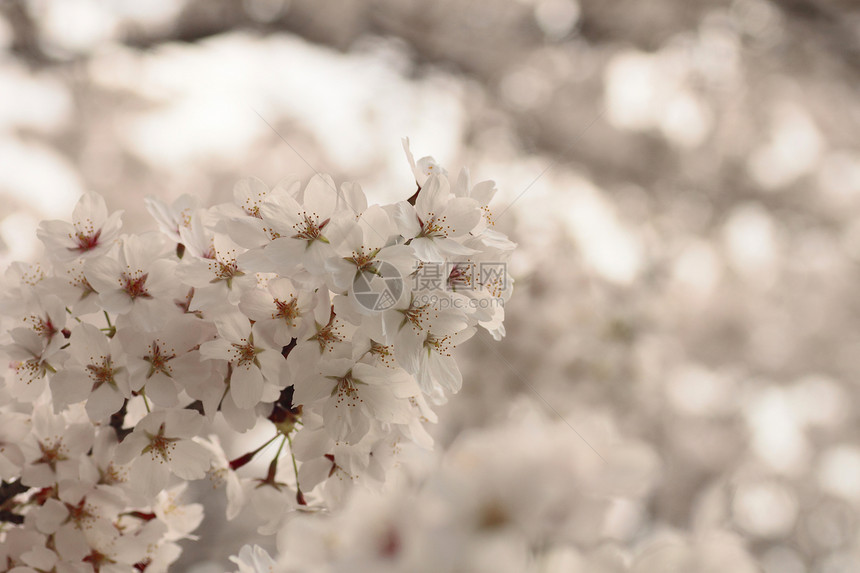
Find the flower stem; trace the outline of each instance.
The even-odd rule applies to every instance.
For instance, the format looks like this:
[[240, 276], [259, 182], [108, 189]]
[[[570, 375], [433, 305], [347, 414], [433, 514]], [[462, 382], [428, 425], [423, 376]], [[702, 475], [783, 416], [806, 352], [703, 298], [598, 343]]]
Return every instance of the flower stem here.
[[108, 327], [99, 330], [105, 331], [108, 338], [113, 338], [116, 333], [116, 326], [112, 324], [107, 311], [103, 311], [107, 322]]
[[236, 458], [229, 462], [229, 467], [234, 471], [250, 462], [254, 457], [258, 453], [263, 449], [274, 441], [280, 434], [277, 434], [254, 450]]
[[72, 314], [72, 310], [70, 308], [66, 307], [65, 310], [66, 310], [68, 314], [73, 315], [71, 316], [80, 323], [83, 321], [78, 317]]
[[305, 499], [299, 484], [299, 479], [297, 463], [293, 450], [293, 446], [291, 438], [288, 434], [286, 437], [289, 443], [290, 447], [290, 453], [294, 470], [296, 482], [296, 497], [298, 505], [308, 505]]
[[268, 483], [275, 484], [275, 476], [277, 469], [277, 463], [285, 442], [287, 441], [288, 437], [284, 436], [272, 461], [269, 466], [267, 476], [265, 481]]

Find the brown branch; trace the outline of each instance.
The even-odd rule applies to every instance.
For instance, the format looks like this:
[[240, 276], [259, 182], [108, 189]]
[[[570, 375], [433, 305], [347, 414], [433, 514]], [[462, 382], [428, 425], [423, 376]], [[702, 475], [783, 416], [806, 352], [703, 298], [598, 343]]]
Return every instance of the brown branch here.
[[0, 522], [5, 522], [17, 524], [23, 523], [24, 517], [11, 511], [9, 507], [15, 506], [13, 502], [14, 497], [27, 491], [29, 488], [21, 483], [19, 479], [12, 482], [0, 482]]
[[7, 510], [2, 510], [0, 513], [0, 522], [6, 522], [16, 524], [23, 524], [24, 520], [24, 516], [17, 514]]
[[184, 409], [187, 409], [197, 411], [199, 414], [204, 415], [204, 409], [203, 404], [201, 400], [196, 400], [191, 403], [185, 406]]
[[0, 482], [0, 508], [15, 496], [25, 492], [29, 489], [28, 486], [24, 486], [18, 479], [12, 482]]
[[421, 190], [421, 188], [420, 183], [418, 186], [417, 184], [417, 189], [414, 194], [407, 199], [408, 203], [414, 206], [417, 200], [419, 194]]
[[115, 431], [119, 442], [122, 442], [126, 436], [132, 432], [132, 429], [128, 428], [123, 428], [124, 423], [124, 419], [127, 413], [127, 408], [128, 400], [125, 400], [120, 410], [111, 415], [109, 424]]

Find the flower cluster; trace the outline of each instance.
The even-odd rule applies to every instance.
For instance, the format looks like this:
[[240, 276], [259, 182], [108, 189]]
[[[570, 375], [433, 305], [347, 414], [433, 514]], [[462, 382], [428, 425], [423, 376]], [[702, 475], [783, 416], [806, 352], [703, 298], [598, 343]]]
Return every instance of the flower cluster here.
[[383, 496], [363, 490], [350, 498], [341, 512], [331, 516], [301, 515], [287, 524], [278, 537], [278, 555], [274, 558], [259, 547], [245, 546], [234, 559], [240, 573], [294, 572], [311, 573], [355, 572], [360, 573], [467, 571], [474, 573], [677, 573], [715, 571], [750, 573], [758, 570], [737, 535], [720, 528], [702, 528], [692, 534], [666, 529], [639, 530], [636, 545], [619, 542], [621, 530], [635, 528], [637, 509], [645, 504], [658, 482], [659, 461], [653, 449], [643, 442], [614, 438], [604, 462], [561, 421], [549, 421], [519, 404], [516, 419], [503, 426], [463, 434], [439, 462], [417, 476], [418, 487], [403, 479]]
[[[491, 181], [472, 184], [466, 170], [454, 179], [429, 156], [416, 162], [404, 144], [419, 189], [407, 199], [391, 205], [370, 205], [360, 186], [317, 174], [306, 185], [289, 178], [271, 187], [254, 178], [236, 184], [233, 202], [203, 209], [188, 195], [169, 205], [152, 197], [145, 202], [161, 232], [122, 235], [120, 213], [110, 213], [102, 197], [91, 193], [80, 199], [70, 222], [48, 221], [38, 229], [47, 252], [43, 263], [13, 265], [7, 273], [0, 303], [1, 344], [10, 366], [0, 379], [0, 520], [0, 571], [163, 571], [180, 555], [176, 540], [189, 536], [201, 520], [200, 506], [176, 501], [186, 481], [208, 477], [226, 486], [230, 519], [249, 501], [264, 522], [262, 531], [275, 532], [293, 509], [313, 510], [338, 505], [353, 483], [380, 485], [403, 447], [433, 445], [423, 424], [436, 420], [432, 407], [460, 389], [463, 380], [451, 349], [481, 328], [497, 339], [504, 335], [504, 303], [511, 294], [512, 279], [495, 273], [485, 276], [476, 270], [485, 262], [503, 266], [515, 245], [494, 229], [488, 204], [496, 189]], [[269, 430], [271, 440], [231, 460], [211, 431], [214, 423], [238, 432]], [[277, 447], [264, 476], [236, 473], [269, 446]], [[430, 268], [444, 271], [440, 282], [420, 285], [413, 278]], [[277, 472], [280, 455], [290, 456], [290, 476]]]

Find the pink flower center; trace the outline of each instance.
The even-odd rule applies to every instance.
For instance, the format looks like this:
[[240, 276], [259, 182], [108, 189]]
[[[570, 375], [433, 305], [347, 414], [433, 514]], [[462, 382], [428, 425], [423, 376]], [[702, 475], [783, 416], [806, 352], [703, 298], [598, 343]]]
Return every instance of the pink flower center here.
[[101, 357], [101, 364], [88, 364], [86, 368], [93, 382], [92, 390], [94, 391], [102, 385], [106, 383], [112, 386], [116, 387], [116, 383], [114, 379], [114, 375], [116, 371], [113, 367], [111, 359], [108, 355], [108, 357]]
[[255, 362], [256, 356], [261, 350], [254, 346], [252, 342], [249, 342], [245, 344], [239, 344], [233, 343], [232, 345], [236, 351], [236, 362], [238, 366], [244, 366]]
[[40, 441], [39, 446], [42, 456], [34, 463], [43, 463], [48, 464], [53, 471], [56, 471], [56, 463], [59, 461], [63, 461], [69, 459], [63, 453], [64, 448], [61, 440], [57, 439], [54, 443], [49, 445]]
[[425, 323], [429, 318], [430, 310], [429, 305], [414, 306], [414, 300], [407, 309], [399, 311], [404, 315], [404, 324], [408, 322], [417, 330], [423, 330]]
[[472, 265], [466, 264], [468, 265], [454, 265], [448, 277], [448, 283], [452, 290], [457, 290], [457, 288], [463, 288], [467, 290], [473, 289], [473, 270]]
[[292, 227], [298, 232], [291, 238], [302, 239], [312, 241], [323, 238], [321, 234], [322, 230], [328, 223], [330, 219], [327, 219], [317, 224], [318, 216], [314, 213], [312, 217], [305, 213], [303, 213], [303, 220]]
[[93, 249], [99, 245], [99, 238], [101, 233], [101, 229], [97, 230], [97, 231], [86, 233], [79, 231], [75, 234], [75, 239], [78, 246], [68, 249], [82, 253]]
[[428, 334], [424, 343], [424, 347], [432, 350], [442, 355], [451, 356], [450, 351], [454, 346], [451, 342], [451, 337], [448, 335], [438, 337]]
[[287, 302], [276, 299], [274, 301], [277, 311], [272, 317], [274, 319], [283, 319], [292, 326], [295, 326], [295, 320], [298, 316], [297, 299], [293, 298], [288, 302]]
[[179, 438], [169, 438], [164, 435], [166, 425], [162, 423], [159, 428], [158, 433], [154, 435], [147, 432], [146, 433], [150, 441], [148, 445], [142, 450], [141, 454], [150, 453], [153, 459], [157, 457], [161, 457], [163, 461], [170, 461], [170, 456], [171, 452], [175, 447], [175, 443]]
[[419, 216], [419, 222], [421, 225], [421, 231], [417, 237], [436, 238], [447, 237], [452, 232], [457, 232], [449, 225], [445, 224], [446, 216], [437, 217], [434, 213], [428, 213], [429, 217], [428, 221], [422, 221]]
[[161, 353], [163, 352], [157, 341], [154, 341], [151, 346], [151, 353], [142, 359], [149, 363], [150, 367], [149, 371], [147, 375], [147, 379], [157, 372], [160, 372], [171, 378], [171, 369], [168, 362], [177, 356], [174, 354]]
[[149, 273], [144, 273], [138, 276], [125, 273], [123, 273], [121, 282], [123, 290], [126, 292], [131, 299], [144, 298], [153, 298], [148, 292], [146, 288], [146, 281]]
[[330, 346], [337, 342], [341, 342], [343, 339], [337, 330], [337, 327], [332, 320], [331, 322], [324, 326], [318, 326], [317, 333], [310, 338], [310, 340], [316, 340], [320, 347], [320, 351], [324, 352], [327, 348], [331, 353], [332, 349]]

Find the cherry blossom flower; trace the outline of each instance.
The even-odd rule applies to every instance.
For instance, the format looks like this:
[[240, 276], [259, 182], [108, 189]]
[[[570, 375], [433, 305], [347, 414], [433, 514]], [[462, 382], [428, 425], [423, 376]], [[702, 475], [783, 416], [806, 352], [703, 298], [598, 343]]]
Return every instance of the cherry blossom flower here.
[[[109, 426], [100, 426], [96, 431], [92, 447], [92, 453], [83, 460], [80, 469], [80, 483], [100, 491], [106, 496], [110, 496], [119, 501], [129, 496], [130, 491], [125, 487], [128, 481], [128, 467], [115, 461], [116, 449], [119, 443], [115, 429]], [[134, 499], [141, 504], [146, 503], [147, 499]]]
[[63, 303], [57, 296], [47, 294], [35, 297], [29, 313], [24, 319], [25, 324], [44, 340], [46, 348], [46, 354], [50, 355], [64, 344], [64, 337], [62, 332], [65, 327], [68, 314]]
[[429, 156], [422, 157], [417, 163], [410, 149], [409, 138], [403, 138], [402, 141], [403, 148], [412, 171], [419, 188], [423, 188], [427, 179], [432, 175], [447, 175], [447, 171], [437, 163], [433, 157]]
[[381, 206], [374, 205], [365, 209], [355, 220], [344, 223], [344, 232], [340, 242], [334, 245], [337, 256], [327, 261], [327, 270], [333, 275], [328, 277], [334, 287], [332, 290], [343, 292], [347, 290], [355, 274], [372, 266], [376, 256], [397, 233], [396, 225], [387, 212]]
[[0, 544], [0, 560], [9, 571], [14, 567], [19, 566], [29, 573], [31, 572], [24, 567], [25, 563], [22, 556], [36, 547], [46, 547], [47, 536], [32, 529], [14, 528], [5, 533], [4, 543]]
[[65, 352], [61, 350], [55, 345], [46, 345], [46, 340], [30, 328], [21, 327], [11, 330], [12, 343], [5, 346], [4, 351], [10, 360], [9, 366], [14, 372], [14, 376], [9, 379], [8, 383], [11, 391], [17, 400], [24, 402], [33, 402], [41, 396], [47, 386], [47, 374], [57, 371], [51, 363], [60, 364], [65, 356]]
[[21, 448], [21, 443], [31, 430], [28, 417], [24, 413], [3, 411], [0, 417], [0, 480], [11, 481], [19, 476], [24, 462], [24, 454]]
[[166, 528], [164, 524], [155, 520], [151, 520], [132, 533], [123, 533], [116, 527], [100, 531], [96, 534], [88, 536], [87, 541], [91, 551], [82, 560], [90, 564], [94, 571], [114, 573], [132, 573], [139, 571], [138, 564], [145, 562], [158, 546], [161, 539], [164, 535]]
[[[453, 194], [458, 197], [465, 197], [473, 199], [478, 203], [482, 212], [482, 219], [480, 224], [471, 232], [480, 243], [474, 246], [476, 250], [481, 251], [487, 249], [504, 252], [513, 250], [516, 245], [503, 233], [494, 229], [495, 222], [489, 205], [497, 191], [494, 181], [483, 181], [472, 185], [469, 170], [463, 167], [452, 189]], [[470, 241], [466, 241], [467, 246], [471, 246]]]
[[275, 573], [276, 564], [265, 550], [255, 544], [253, 547], [245, 544], [241, 549], [238, 555], [230, 558], [238, 567], [237, 573]]
[[358, 329], [354, 323], [345, 320], [335, 312], [336, 304], [325, 304], [320, 300], [314, 308], [313, 327], [309, 329], [301, 339], [297, 339], [296, 345], [290, 352], [287, 363], [290, 374], [297, 372], [305, 372], [313, 370], [321, 359], [329, 360], [348, 357], [352, 355], [351, 346], [351, 341]]
[[119, 464], [130, 463], [129, 482], [133, 487], [139, 488], [148, 497], [153, 497], [167, 485], [171, 474], [186, 480], [194, 480], [204, 478], [209, 467], [211, 455], [206, 448], [190, 439], [198, 435], [203, 425], [204, 419], [196, 411], [171, 409], [152, 412], [145, 417], [135, 426], [134, 430], [117, 448], [116, 459]]
[[212, 462], [208, 474], [209, 478], [215, 487], [224, 486], [227, 500], [226, 513], [227, 520], [233, 520], [239, 513], [245, 504], [246, 498], [245, 491], [241, 480], [227, 458], [222, 447], [218, 436], [213, 434], [206, 439], [202, 438], [197, 441], [212, 453]]
[[69, 353], [70, 357], [62, 370], [52, 377], [50, 384], [55, 411], [61, 411], [71, 404], [86, 401], [86, 410], [92, 420], [98, 422], [102, 421], [121, 408], [124, 400], [131, 397], [125, 358], [118, 341], [110, 339], [97, 328], [84, 322], [71, 332]]
[[68, 261], [81, 256], [89, 256], [106, 251], [117, 237], [121, 226], [121, 211], [109, 215], [105, 201], [101, 196], [95, 193], [86, 193], [80, 198], [73, 211], [71, 223], [55, 220], [43, 222], [37, 231], [37, 236], [42, 240], [51, 256], [60, 261]]
[[143, 333], [133, 328], [123, 328], [118, 330], [117, 337], [122, 344], [126, 356], [131, 390], [138, 392], [145, 389], [146, 396], [159, 406], [172, 407], [177, 405], [179, 393], [188, 385], [194, 385], [209, 377], [209, 365], [201, 361], [201, 356], [195, 349], [203, 342], [215, 336], [215, 326], [189, 315], [181, 315], [172, 319], [160, 330], [150, 333]]
[[372, 420], [384, 423], [408, 423], [410, 410], [407, 398], [414, 382], [404, 371], [392, 371], [345, 359], [329, 360], [319, 366], [319, 371], [297, 378], [295, 382], [295, 401], [300, 404], [310, 404], [317, 400], [324, 400], [323, 417], [327, 429], [333, 439], [350, 443], [358, 442], [369, 430]]
[[6, 269], [0, 282], [0, 318], [13, 317], [19, 319], [24, 317], [22, 310], [29, 310], [33, 304], [33, 299], [41, 293], [52, 294], [57, 288], [58, 280], [50, 274], [53, 265], [42, 261], [30, 263], [14, 262]]
[[447, 290], [460, 296], [462, 306], [469, 309], [472, 315], [470, 319], [487, 330], [497, 341], [504, 337], [504, 305], [512, 293], [514, 280], [506, 272], [496, 275], [480, 272], [481, 265], [487, 262], [497, 265], [506, 258], [500, 253], [495, 253], [490, 259], [485, 256], [474, 257], [470, 256], [449, 266], [445, 286]]
[[475, 250], [465, 246], [458, 239], [466, 238], [481, 220], [481, 211], [478, 204], [474, 199], [465, 197], [452, 197], [448, 178], [432, 175], [427, 180], [419, 193], [414, 206], [405, 201], [396, 204], [396, 219], [400, 233], [409, 240], [419, 260], [431, 262], [444, 262], [447, 256], [473, 254]]
[[405, 335], [398, 338], [395, 352], [398, 362], [408, 372], [416, 376], [419, 385], [423, 393], [429, 395], [436, 395], [459, 392], [462, 385], [462, 376], [456, 361], [451, 352], [456, 346], [471, 337], [476, 332], [474, 327], [452, 332], [446, 329], [442, 332], [437, 331], [432, 324], [426, 330], [418, 331], [405, 330]]
[[215, 233], [209, 242], [211, 248], [205, 257], [186, 257], [179, 266], [178, 272], [183, 282], [193, 287], [198, 291], [193, 308], [206, 309], [221, 303], [223, 293], [227, 294], [227, 299], [232, 305], [237, 303], [242, 291], [255, 283], [257, 279], [240, 266], [238, 259], [242, 249], [226, 235]]
[[249, 318], [254, 321], [256, 326], [264, 337], [274, 345], [283, 346], [288, 345], [292, 339], [302, 337], [310, 328], [310, 322], [313, 318], [311, 312], [317, 300], [311, 293], [299, 288], [287, 278], [276, 278], [266, 282], [265, 286], [249, 290], [243, 294], [239, 303], [239, 309]]
[[50, 486], [65, 478], [77, 478], [82, 457], [88, 452], [93, 442], [93, 428], [89, 421], [80, 420], [77, 415], [71, 414], [55, 416], [51, 414], [50, 409], [40, 408], [34, 410], [32, 432], [21, 445], [26, 461], [21, 474], [22, 483], [28, 486], [40, 488]]
[[[362, 323], [363, 331], [382, 344], [396, 344], [406, 337], [419, 336], [426, 332], [432, 323], [438, 334], [450, 334], [465, 329], [469, 324], [466, 313], [470, 310], [468, 304], [463, 303], [463, 296], [456, 293], [417, 294], [412, 292], [406, 302], [397, 305], [380, 313], [365, 318]], [[451, 302], [457, 298], [459, 303]]]
[[392, 368], [397, 368], [398, 364], [395, 358], [394, 347], [392, 343], [387, 345], [373, 339], [363, 330], [358, 330], [353, 338], [353, 352], [352, 356], [353, 360], [367, 363], [371, 365]]
[[256, 325], [252, 326], [246, 317], [238, 313], [232, 313], [217, 320], [219, 338], [203, 343], [200, 347], [200, 354], [206, 359], [226, 360], [231, 368], [229, 393], [236, 406], [241, 409], [248, 409], [253, 407], [263, 399], [265, 383], [275, 387], [282, 387], [281, 373], [284, 362], [280, 347], [270, 346], [260, 334]]
[[179, 244], [183, 240], [180, 234], [180, 229], [191, 227], [191, 216], [198, 208], [198, 199], [188, 194], [182, 194], [170, 206], [157, 197], [150, 196], [145, 198], [144, 202], [147, 209], [155, 220], [161, 232]]
[[267, 269], [254, 269], [262, 271], [268, 270], [282, 274], [289, 274], [300, 266], [314, 274], [323, 274], [325, 270], [325, 261], [333, 255], [332, 243], [338, 243], [344, 231], [338, 217], [344, 215], [346, 206], [340, 191], [338, 191], [330, 177], [316, 174], [306, 186], [301, 197], [296, 198], [286, 193], [278, 194], [262, 205], [260, 209], [261, 216], [273, 240], [265, 246], [265, 254], [269, 261]]
[[280, 481], [280, 476], [270, 476], [263, 479], [258, 479], [256, 486], [249, 491], [249, 505], [253, 508], [255, 516], [262, 522], [256, 530], [262, 535], [271, 535], [280, 530], [284, 523], [290, 519], [297, 506], [296, 496], [288, 494], [293, 490], [285, 481]]
[[309, 499], [318, 495], [325, 507], [334, 508], [340, 507], [347, 498], [356, 482], [361, 482], [364, 487], [379, 491], [385, 481], [388, 469], [382, 465], [384, 456], [381, 455], [387, 444], [379, 448], [382, 443], [390, 443], [390, 434], [370, 430], [360, 441], [348, 443], [333, 441], [322, 417], [307, 416], [306, 425], [293, 441], [293, 453], [302, 463], [299, 470], [298, 481]]
[[117, 250], [110, 255], [89, 260], [85, 267], [85, 275], [88, 282], [98, 293], [102, 308], [110, 314], [127, 315], [137, 324], [148, 325], [153, 324], [156, 316], [161, 316], [170, 309], [165, 297], [169, 294], [175, 278], [174, 272], [175, 262], [161, 257], [165, 249], [160, 237], [154, 235], [147, 239], [133, 235], [124, 237]]
[[335, 248], [337, 256], [327, 259], [326, 266], [328, 273], [327, 279], [332, 292], [347, 293], [356, 311], [362, 313], [367, 313], [376, 310], [366, 301], [356, 300], [356, 289], [359, 288], [359, 297], [373, 290], [373, 281], [380, 281], [380, 286], [384, 289], [390, 285], [384, 281], [396, 280], [401, 287], [393, 300], [386, 301], [386, 305], [395, 304], [408, 294], [406, 279], [414, 269], [415, 255], [413, 249], [406, 245], [393, 243], [393, 238], [397, 237], [396, 225], [386, 210], [376, 205], [368, 207], [359, 217], [357, 221], [345, 223], [346, 230], [343, 239]]
[[62, 277], [60, 284], [50, 290], [56, 294], [65, 304], [73, 316], [80, 316], [101, 311], [98, 294], [87, 279], [85, 273], [86, 259], [78, 258], [63, 265], [57, 269], [57, 274]]
[[188, 482], [182, 482], [176, 486], [162, 491], [157, 495], [153, 508], [153, 512], [158, 519], [167, 526], [167, 531], [164, 536], [165, 540], [174, 541], [185, 539], [195, 540], [199, 538], [192, 534], [203, 520], [203, 506], [197, 503], [189, 504], [183, 504], [179, 501], [186, 491], [188, 486]]
[[88, 484], [72, 479], [66, 479], [57, 483], [55, 490], [51, 493], [56, 496], [47, 498], [38, 509], [33, 512], [36, 527], [40, 532], [71, 540], [83, 536], [88, 537], [109, 534], [123, 507], [125, 500], [93, 488]]
[[262, 209], [266, 202], [271, 201], [284, 194], [295, 197], [301, 188], [300, 183], [297, 179], [291, 178], [284, 179], [271, 189], [262, 181], [253, 177], [237, 181], [233, 189], [233, 203], [224, 204], [218, 206], [220, 218], [223, 222], [222, 226], [230, 237], [244, 248], [252, 249], [263, 246], [275, 238], [271, 227], [263, 220]]

